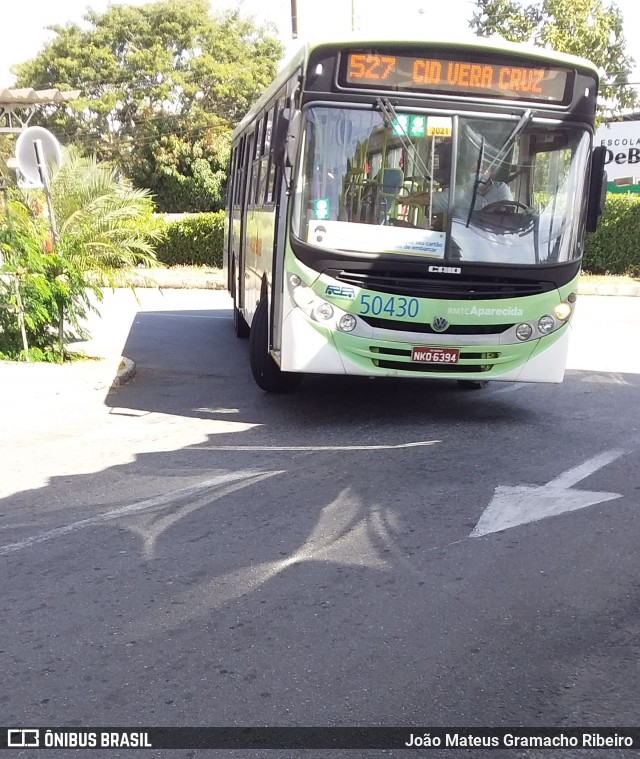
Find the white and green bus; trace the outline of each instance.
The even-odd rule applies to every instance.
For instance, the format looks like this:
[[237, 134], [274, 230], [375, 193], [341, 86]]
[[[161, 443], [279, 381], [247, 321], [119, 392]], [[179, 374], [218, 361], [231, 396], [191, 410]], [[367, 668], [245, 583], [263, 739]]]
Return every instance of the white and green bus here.
[[605, 187], [604, 148], [592, 146], [599, 73], [590, 62], [574, 57], [512, 44], [362, 39], [307, 45], [293, 58], [234, 131], [229, 179], [224, 258], [237, 336], [249, 338], [250, 364], [257, 384], [267, 392], [291, 390], [305, 373], [453, 379], [475, 388], [489, 381], [560, 382], [563, 378], [586, 230], [593, 230], [601, 213]]

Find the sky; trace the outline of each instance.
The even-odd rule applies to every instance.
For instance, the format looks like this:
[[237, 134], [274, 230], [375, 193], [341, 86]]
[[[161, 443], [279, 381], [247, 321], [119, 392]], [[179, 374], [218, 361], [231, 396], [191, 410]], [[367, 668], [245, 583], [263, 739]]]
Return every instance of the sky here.
[[[301, 40], [310, 35], [349, 33], [355, 20], [355, 28], [366, 33], [388, 33], [410, 30], [418, 36], [426, 38], [445, 38], [466, 36], [470, 33], [468, 23], [472, 16], [475, 4], [472, 0], [321, 0], [297, 0], [299, 41], [291, 41], [291, 0], [210, 0], [213, 12], [235, 7], [245, 16], [252, 16], [259, 22], [272, 21], [279, 30], [281, 38], [291, 52]], [[9, 71], [11, 66], [35, 56], [52, 34], [45, 28], [52, 24], [64, 25], [69, 22], [80, 22], [88, 7], [102, 13], [108, 7], [108, 0], [3, 0], [3, 39], [0, 48], [0, 88], [13, 86], [14, 78]], [[623, 15], [627, 51], [637, 64], [631, 80], [640, 83], [640, 37], [636, 34], [640, 24], [640, 2], [636, 0], [615, 0]], [[150, 0], [111, 0], [110, 4], [143, 4]], [[393, 8], [402, 9], [402, 13], [393, 14]]]

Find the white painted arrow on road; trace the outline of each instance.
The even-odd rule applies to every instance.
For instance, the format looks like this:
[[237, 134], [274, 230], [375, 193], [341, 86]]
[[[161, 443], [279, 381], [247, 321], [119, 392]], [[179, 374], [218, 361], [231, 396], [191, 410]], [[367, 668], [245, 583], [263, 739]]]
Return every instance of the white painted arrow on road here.
[[611, 450], [598, 455], [567, 471], [543, 486], [500, 486], [496, 488], [495, 495], [469, 537], [478, 537], [566, 512], [578, 510], [592, 505], [622, 497], [617, 493], [572, 490], [573, 485], [625, 454], [625, 450]]

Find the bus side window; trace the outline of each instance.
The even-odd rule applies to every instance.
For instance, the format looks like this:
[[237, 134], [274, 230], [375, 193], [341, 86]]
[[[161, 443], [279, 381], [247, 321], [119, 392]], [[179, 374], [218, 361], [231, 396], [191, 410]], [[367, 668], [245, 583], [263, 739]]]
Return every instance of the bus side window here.
[[246, 189], [246, 184], [250, 171], [251, 164], [248, 161], [248, 144], [249, 138], [246, 136], [242, 138], [240, 145], [240, 158], [238, 162], [238, 180], [236, 189], [237, 193], [236, 200], [236, 205], [240, 206], [244, 205]]
[[277, 100], [274, 107], [273, 116], [272, 137], [270, 147], [270, 154], [269, 175], [267, 187], [267, 203], [277, 203], [277, 194], [279, 170], [275, 157], [276, 153], [280, 148], [280, 145], [276, 144], [276, 139], [278, 119], [285, 107], [285, 96], [283, 93]]
[[262, 205], [264, 193], [260, 194], [260, 186], [261, 188], [260, 178], [262, 167], [262, 161], [261, 157], [264, 134], [264, 116], [258, 123], [256, 130], [256, 142], [254, 154], [254, 158], [252, 175], [252, 182], [250, 198], [253, 205]]
[[254, 160], [259, 158], [261, 154], [262, 147], [264, 135], [263, 131], [264, 125], [264, 120], [263, 118], [258, 121], [255, 132], [255, 143]]
[[238, 170], [239, 150], [237, 144], [232, 151], [229, 172], [229, 183], [227, 187], [227, 205], [231, 210], [234, 206], [236, 201], [237, 195]]
[[255, 161], [252, 167], [251, 180], [249, 199], [249, 206], [256, 206], [256, 199], [257, 189], [259, 177], [259, 168], [260, 170], [259, 162]]
[[265, 143], [266, 166], [265, 169], [265, 193], [264, 202], [267, 204], [272, 204], [274, 199], [273, 186], [273, 175], [274, 171], [273, 156], [273, 147], [272, 142], [276, 116], [277, 113], [275, 105], [269, 112], [267, 116], [267, 125]]
[[246, 166], [245, 192], [246, 204], [248, 207], [253, 205], [255, 201], [255, 180], [256, 176], [255, 165], [253, 158], [255, 147], [255, 132], [247, 137], [245, 162]]

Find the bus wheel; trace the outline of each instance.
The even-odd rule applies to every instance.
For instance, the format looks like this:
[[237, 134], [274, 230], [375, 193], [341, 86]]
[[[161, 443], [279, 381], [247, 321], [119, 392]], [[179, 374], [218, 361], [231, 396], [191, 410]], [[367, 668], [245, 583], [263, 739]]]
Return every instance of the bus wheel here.
[[485, 388], [489, 384], [489, 380], [458, 380], [458, 384], [462, 389], [471, 390], [477, 390]]
[[289, 392], [295, 389], [302, 379], [302, 375], [295, 373], [282, 372], [268, 352], [269, 337], [268, 332], [268, 298], [263, 296], [258, 305], [252, 323], [249, 336], [249, 354], [251, 369], [255, 380], [259, 387], [266, 392], [275, 393]]

